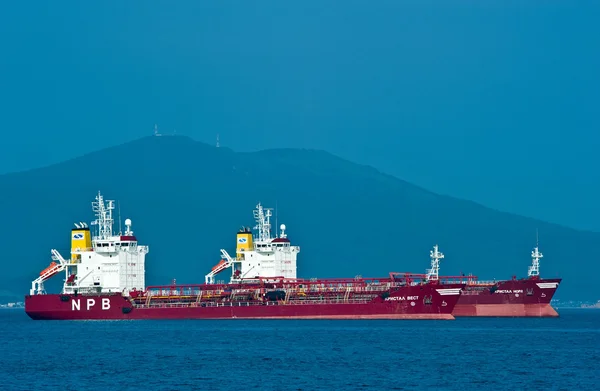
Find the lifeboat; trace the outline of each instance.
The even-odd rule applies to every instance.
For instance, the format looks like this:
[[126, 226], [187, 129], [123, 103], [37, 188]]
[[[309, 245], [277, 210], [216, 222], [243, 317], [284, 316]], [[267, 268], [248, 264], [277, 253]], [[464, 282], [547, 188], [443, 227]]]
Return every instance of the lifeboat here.
[[221, 259], [219, 263], [212, 268], [212, 272], [213, 271], [220, 267], [227, 262], [223, 259]]
[[50, 266], [45, 269], [44, 270], [40, 272], [40, 276], [42, 276], [47, 272], [53, 268], [57, 265], [57, 263], [53, 261], [54, 262], [51, 262]]

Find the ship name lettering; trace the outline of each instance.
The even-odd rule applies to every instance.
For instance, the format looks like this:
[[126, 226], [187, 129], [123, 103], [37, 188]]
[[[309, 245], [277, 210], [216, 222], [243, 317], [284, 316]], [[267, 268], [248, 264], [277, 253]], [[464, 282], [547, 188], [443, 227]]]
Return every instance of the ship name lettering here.
[[508, 294], [515, 293], [515, 294], [519, 293], [523, 293], [523, 290], [519, 289], [520, 290], [497, 290], [493, 293], [504, 294]]
[[414, 300], [418, 300], [418, 297], [420, 296], [410, 296], [406, 297], [402, 296], [397, 296], [393, 297], [388, 297], [384, 300], [389, 301], [397, 301]]
[[[79, 310], [77, 311], [81, 310], [81, 300], [79, 299], [72, 299], [72, 311]], [[102, 310], [109, 310], [110, 308], [110, 299], [108, 298], [102, 298], [101, 307]], [[88, 298], [86, 301], [86, 310], [90, 310], [92, 308], [96, 305], [96, 300], [92, 298]]]

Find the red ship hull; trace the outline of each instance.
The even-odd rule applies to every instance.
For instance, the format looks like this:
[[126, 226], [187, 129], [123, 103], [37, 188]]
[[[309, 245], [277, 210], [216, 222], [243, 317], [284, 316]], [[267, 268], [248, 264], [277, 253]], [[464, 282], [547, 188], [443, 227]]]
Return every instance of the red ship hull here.
[[400, 288], [383, 297], [377, 297], [374, 301], [361, 303], [343, 302], [302, 303], [264, 302], [259, 303], [247, 302], [222, 302], [200, 303], [190, 302], [184, 303], [171, 300], [153, 300], [150, 305], [141, 305], [119, 294], [93, 296], [54, 294], [25, 296], [25, 311], [34, 320], [109, 320], [172, 319], [361, 319], [454, 319], [452, 312], [460, 296], [460, 290], [465, 284], [446, 284], [442, 285], [408, 286]]
[[453, 311], [453, 316], [514, 317], [559, 317], [557, 311], [551, 306], [550, 302], [562, 279], [524, 279], [522, 280], [513, 280], [501, 281], [494, 284], [470, 283], [465, 287]]

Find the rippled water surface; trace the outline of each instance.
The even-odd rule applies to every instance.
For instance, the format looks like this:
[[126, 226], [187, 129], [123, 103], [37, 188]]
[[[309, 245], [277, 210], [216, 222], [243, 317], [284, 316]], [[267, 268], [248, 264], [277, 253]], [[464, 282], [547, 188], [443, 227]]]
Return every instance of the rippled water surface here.
[[454, 390], [476, 389], [483, 390], [598, 390], [600, 351], [600, 310], [562, 310], [559, 319], [530, 319], [460, 318], [454, 321], [313, 321], [305, 320], [109, 321], [31, 321], [22, 310], [0, 310], [0, 390], [10, 390], [332, 390], [414, 390], [419, 389]]

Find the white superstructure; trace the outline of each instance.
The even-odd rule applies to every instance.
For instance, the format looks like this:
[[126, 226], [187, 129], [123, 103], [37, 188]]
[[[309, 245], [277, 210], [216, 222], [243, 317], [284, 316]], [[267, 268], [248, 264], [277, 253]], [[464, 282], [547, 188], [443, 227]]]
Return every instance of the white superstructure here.
[[126, 232], [113, 234], [113, 219], [114, 201], [110, 200], [106, 201], [99, 192], [92, 206], [97, 219], [90, 224], [95, 227], [93, 235], [86, 223], [76, 223], [71, 232], [71, 259], [65, 260], [56, 249], [51, 250], [53, 261], [50, 266], [41, 273], [39, 278], [32, 282], [31, 294], [44, 294], [43, 281], [62, 271], [66, 272], [63, 288], [63, 293], [98, 293], [121, 292], [126, 295], [133, 290], [141, 291], [145, 290], [145, 256], [149, 250], [148, 246], [140, 246], [131, 228], [132, 223], [130, 219], [125, 220]]
[[236, 257], [231, 257], [226, 250], [221, 249], [222, 259], [205, 278], [206, 283], [214, 283], [214, 277], [220, 272], [228, 268], [232, 271], [230, 282], [235, 283], [258, 278], [282, 277], [288, 279], [297, 279], [297, 255], [300, 251], [300, 246], [292, 246], [290, 241], [287, 237], [285, 224], [280, 225], [281, 234], [277, 237], [271, 236], [271, 225], [272, 209], [264, 207], [259, 203], [254, 211], [254, 217], [257, 223], [255, 227], [256, 235], [247, 227], [243, 227], [237, 235]]

